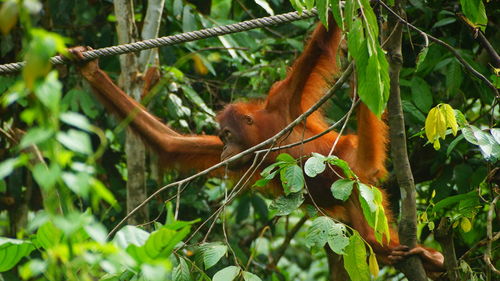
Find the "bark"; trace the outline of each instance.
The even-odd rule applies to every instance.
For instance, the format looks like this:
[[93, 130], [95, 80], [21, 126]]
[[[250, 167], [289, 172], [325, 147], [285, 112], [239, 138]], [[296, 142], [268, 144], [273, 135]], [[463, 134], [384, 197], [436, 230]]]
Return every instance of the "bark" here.
[[443, 254], [445, 258], [444, 262], [445, 268], [446, 266], [447, 278], [450, 280], [461, 280], [460, 273], [456, 256], [454, 244], [453, 231], [449, 218], [443, 217], [441, 220], [439, 225], [436, 230], [435, 238], [441, 245], [443, 250]]
[[[414, 248], [417, 244], [416, 230], [417, 226], [416, 203], [416, 197], [415, 186], [407, 152], [404, 120], [400, 94], [399, 79], [399, 75], [403, 60], [401, 48], [402, 34], [403, 27], [396, 18], [390, 16], [388, 20], [388, 26], [395, 28], [387, 31], [390, 36], [387, 40], [386, 45], [387, 57], [389, 62], [390, 82], [390, 95], [388, 105], [388, 109], [390, 133], [391, 151], [395, 173], [400, 187], [401, 197], [401, 219], [399, 223], [399, 231], [400, 243]], [[409, 280], [427, 280], [426, 275], [421, 261], [418, 257], [413, 256], [400, 263], [397, 267], [404, 273]], [[396, 1], [394, 9], [400, 14], [402, 11], [401, 6], [403, 1]]]
[[[159, 36], [158, 35], [165, 0], [149, 0], [146, 14], [141, 34], [142, 40], [151, 39]], [[146, 72], [146, 67], [159, 64], [158, 53], [158, 49], [150, 49], [141, 52], [139, 60], [140, 69]]]
[[[129, 130], [127, 130], [125, 145], [125, 151], [127, 159], [127, 170], [128, 176], [127, 187], [127, 214], [147, 198], [146, 179], [145, 147], [140, 138]], [[118, 43], [121, 44], [133, 42], [139, 39], [134, 19], [133, 0], [114, 0], [114, 7], [117, 20], [117, 27]], [[127, 93], [139, 102], [142, 84], [138, 77], [139, 64], [135, 53], [131, 53], [120, 56], [120, 60], [121, 72], [119, 82], [119, 86]], [[130, 224], [138, 224], [143, 223], [149, 220], [149, 215], [148, 208], [143, 208], [127, 221]]]

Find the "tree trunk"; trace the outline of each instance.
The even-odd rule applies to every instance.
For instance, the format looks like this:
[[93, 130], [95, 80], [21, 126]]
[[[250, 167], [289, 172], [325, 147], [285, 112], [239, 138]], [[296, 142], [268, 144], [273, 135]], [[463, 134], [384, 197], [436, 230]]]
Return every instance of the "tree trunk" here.
[[[117, 18], [117, 31], [119, 44], [129, 43], [135, 41], [149, 39], [157, 37], [164, 5], [164, 0], [149, 0], [146, 14], [144, 19], [144, 23], [140, 39], [134, 20], [133, 0], [114, 0], [115, 13]], [[125, 149], [127, 158], [127, 171], [128, 175], [127, 188], [127, 213], [133, 209], [147, 198], [146, 179], [146, 168], [145, 147], [140, 138], [128, 130], [126, 137]], [[120, 58], [121, 71], [119, 84], [122, 89], [138, 101], [140, 101], [143, 88], [142, 74], [146, 72], [148, 67], [158, 65], [159, 62], [157, 49], [142, 51], [140, 55], [133, 53], [122, 55]], [[139, 211], [127, 222], [130, 224], [138, 224], [149, 221], [149, 213], [147, 207]]]
[[[131, 132], [132, 131], [127, 129], [125, 145], [125, 149], [127, 160], [127, 172], [128, 176], [127, 185], [127, 213], [147, 198], [147, 193], [145, 181], [146, 175], [145, 166], [145, 147], [139, 137]], [[114, 0], [114, 7], [115, 13], [117, 20], [117, 27], [118, 43], [121, 44], [133, 42], [139, 39], [134, 19], [133, 0]], [[142, 82], [138, 79], [139, 67], [135, 53], [129, 53], [120, 56], [120, 60], [121, 72], [119, 80], [119, 86], [127, 93], [135, 99], [139, 101], [142, 86]], [[144, 208], [136, 213], [136, 215], [129, 219], [128, 224], [136, 224], [143, 223], [149, 220], [148, 208]]]
[[[399, 75], [403, 60], [401, 48], [402, 34], [403, 27], [394, 16], [389, 16], [388, 22], [388, 26], [392, 28], [386, 34], [390, 34], [385, 46], [389, 63], [390, 85], [390, 95], [388, 103], [388, 109], [390, 132], [391, 153], [395, 172], [400, 187], [401, 197], [401, 220], [399, 223], [399, 231], [400, 243], [411, 248], [417, 246], [417, 239], [416, 234], [417, 226], [416, 203], [416, 194], [414, 181], [407, 153], [405, 129], [400, 93], [399, 79]], [[427, 280], [425, 271], [423, 268], [421, 260], [417, 257], [413, 256], [400, 263], [398, 267], [406, 276], [410, 280], [419, 280], [423, 281]], [[394, 8], [398, 13], [402, 13], [402, 1], [396, 0]]]

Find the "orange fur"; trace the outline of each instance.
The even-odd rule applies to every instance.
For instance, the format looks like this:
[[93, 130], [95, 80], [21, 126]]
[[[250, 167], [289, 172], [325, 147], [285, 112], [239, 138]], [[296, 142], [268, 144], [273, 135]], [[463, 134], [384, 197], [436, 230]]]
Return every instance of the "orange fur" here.
[[[199, 170], [212, 166], [220, 161], [221, 154], [230, 156], [260, 143], [273, 136], [317, 102], [338, 73], [337, 58], [342, 33], [331, 19], [329, 31], [319, 24], [313, 33], [312, 37], [301, 56], [296, 60], [285, 79], [274, 84], [266, 100], [258, 100], [245, 103], [232, 103], [216, 116], [222, 131], [228, 130], [234, 140], [222, 142], [217, 136], [197, 135], [192, 136], [179, 134], [163, 124], [115, 85], [104, 72], [96, 67], [96, 62], [91, 62], [86, 65], [82, 72], [108, 109], [124, 119], [132, 111], [134, 115], [131, 126], [151, 148], [159, 152], [160, 161], [164, 166], [182, 170]], [[387, 174], [385, 167], [387, 135], [387, 126], [362, 104], [358, 107], [357, 122], [357, 135], [340, 135], [335, 132], [331, 132], [313, 141], [297, 146], [272, 153], [265, 161], [264, 166], [271, 164], [279, 153], [286, 152], [297, 158], [309, 155], [313, 152], [327, 155], [338, 137], [338, 143], [332, 153], [347, 162], [363, 183], [374, 184]], [[365, 220], [356, 191], [352, 195], [346, 202], [334, 199], [330, 190], [331, 184], [338, 179], [341, 171], [327, 171], [314, 178], [306, 178], [308, 190], [307, 202], [315, 204], [332, 216], [346, 222], [356, 229], [373, 248], [382, 262], [388, 262], [393, 249], [399, 245], [397, 233], [391, 229], [391, 240], [381, 244], [376, 241], [373, 230]], [[323, 132], [328, 126], [320, 112], [314, 112], [306, 121], [295, 128], [284, 138], [278, 141], [277, 146], [297, 142]], [[280, 182], [273, 182], [268, 189], [275, 194], [281, 194]], [[385, 209], [391, 224], [392, 218], [384, 198]], [[245, 160], [240, 168], [248, 167], [251, 161]], [[242, 172], [231, 174], [237, 177]]]

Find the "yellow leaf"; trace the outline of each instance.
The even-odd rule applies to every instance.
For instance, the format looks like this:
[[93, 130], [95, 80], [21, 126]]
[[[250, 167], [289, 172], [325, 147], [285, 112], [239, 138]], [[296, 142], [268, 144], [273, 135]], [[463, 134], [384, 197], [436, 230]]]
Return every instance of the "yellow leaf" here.
[[427, 213], [425, 211], [421, 216], [421, 220], [424, 222], [428, 221]]
[[379, 268], [377, 260], [375, 255], [372, 251], [369, 257], [369, 269], [371, 274], [375, 277], [377, 277], [379, 272]]
[[439, 138], [445, 139], [446, 135], [446, 130], [447, 128], [446, 119], [442, 106], [437, 106], [438, 109], [436, 113], [436, 134], [438, 135], [437, 138], [441, 137]]
[[464, 232], [468, 232], [472, 229], [472, 225], [469, 219], [464, 217], [463, 219], [462, 217], [461, 223], [461, 227]]
[[446, 121], [446, 126], [451, 128], [452, 131], [455, 136], [456, 136], [458, 130], [458, 126], [457, 122], [453, 108], [449, 105], [447, 104], [443, 104], [443, 109], [445, 113]]
[[18, 16], [18, 6], [17, 1], [14, 0], [10, 0], [5, 2], [4, 3], [0, 9], [0, 30], [4, 35], [8, 34], [17, 22]]
[[434, 230], [435, 226], [434, 222], [432, 221], [428, 223], [428, 227], [430, 231], [431, 229], [431, 231]]
[[434, 142], [433, 143], [433, 147], [436, 149], [434, 150], [438, 150], [440, 149], [440, 145], [439, 138], [436, 138]]
[[436, 196], [436, 192], [434, 189], [432, 192], [431, 199], [435, 197]]
[[208, 69], [201, 58], [198, 54], [194, 54], [192, 57], [192, 59], [194, 62], [194, 68], [197, 73], [201, 75], [205, 75], [208, 74]]
[[425, 132], [428, 139], [431, 143], [433, 142], [436, 134], [436, 121], [435, 123], [437, 108], [435, 107], [430, 110], [427, 117], [425, 121]]

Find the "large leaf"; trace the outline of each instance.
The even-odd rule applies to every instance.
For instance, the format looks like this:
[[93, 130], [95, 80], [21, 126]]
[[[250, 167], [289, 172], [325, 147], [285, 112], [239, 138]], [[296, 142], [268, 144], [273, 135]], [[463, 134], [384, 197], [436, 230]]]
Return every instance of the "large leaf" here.
[[362, 281], [369, 281], [370, 277], [369, 268], [366, 259], [366, 250], [365, 245], [362, 239], [356, 231], [355, 234], [350, 237], [349, 245], [345, 248], [344, 261], [344, 266], [349, 275], [351, 280]]
[[174, 281], [192, 281], [189, 267], [184, 258], [180, 257], [182, 258], [179, 258], [179, 265], [175, 267], [172, 274], [173, 278]]
[[88, 134], [84, 132], [75, 130], [71, 129], [67, 132], [59, 132], [57, 135], [57, 140], [70, 150], [88, 155], [92, 153], [92, 148], [90, 138]]
[[256, 275], [247, 271], [243, 271], [243, 273], [242, 273], [244, 281], [262, 281], [262, 279]]
[[42, 225], [37, 231], [36, 235], [35, 240], [37, 244], [37, 247], [43, 247], [44, 249], [48, 249], [58, 244], [59, 244], [62, 239], [62, 232], [60, 229], [56, 228], [54, 224], [50, 221], [48, 221]]
[[231, 281], [235, 279], [238, 275], [239, 274], [241, 269], [239, 267], [235, 266], [229, 266], [219, 271], [213, 276], [212, 281]]
[[120, 248], [125, 249], [130, 245], [141, 246], [145, 244], [150, 234], [147, 232], [137, 227], [128, 225], [118, 231], [115, 236], [113, 240]]
[[315, 219], [312, 224], [308, 231], [306, 238], [306, 242], [309, 247], [322, 248], [327, 242], [331, 249], [338, 254], [343, 254], [343, 250], [349, 243], [349, 238], [345, 237], [346, 229], [344, 225], [339, 223], [335, 223], [330, 217], [322, 216]]
[[6, 177], [11, 174], [15, 167], [18, 162], [18, 158], [9, 158], [11, 159], [4, 160], [4, 161], [0, 163], [0, 180]]
[[324, 162], [325, 161], [325, 157], [321, 155], [315, 156], [314, 155], [311, 157], [305, 162], [304, 167], [304, 171], [306, 175], [310, 177], [314, 177], [319, 174], [320, 174], [325, 170], [326, 166]]
[[348, 179], [340, 179], [336, 181], [331, 185], [331, 190], [332, 194], [335, 198], [340, 200], [345, 201], [348, 199], [352, 192], [352, 191], [355, 181]]
[[210, 268], [219, 262], [220, 259], [227, 253], [228, 247], [225, 245], [221, 243], [207, 243], [200, 246], [201, 253], [203, 257], [203, 262], [206, 270]]
[[22, 258], [29, 255], [34, 249], [32, 242], [15, 239], [6, 238], [0, 237], [0, 273], [8, 270], [15, 266]]
[[414, 76], [411, 81], [412, 100], [417, 107], [424, 112], [428, 112], [431, 107], [433, 103], [432, 95], [430, 87], [425, 80], [417, 76]]
[[462, 6], [462, 10], [467, 18], [475, 25], [480, 27], [483, 32], [485, 31], [486, 25], [488, 20], [486, 14], [485, 7], [482, 0], [460, 0], [461, 6]]
[[280, 170], [280, 178], [286, 195], [289, 195], [291, 193], [295, 193], [301, 191], [304, 187], [305, 181], [301, 167], [295, 164], [291, 165], [287, 165]]
[[274, 200], [271, 204], [269, 208], [270, 211], [274, 211], [276, 216], [281, 216], [288, 215], [292, 212], [299, 208], [302, 204], [304, 200], [304, 196], [302, 192], [298, 192], [296, 193], [292, 193], [286, 196], [281, 196]]

